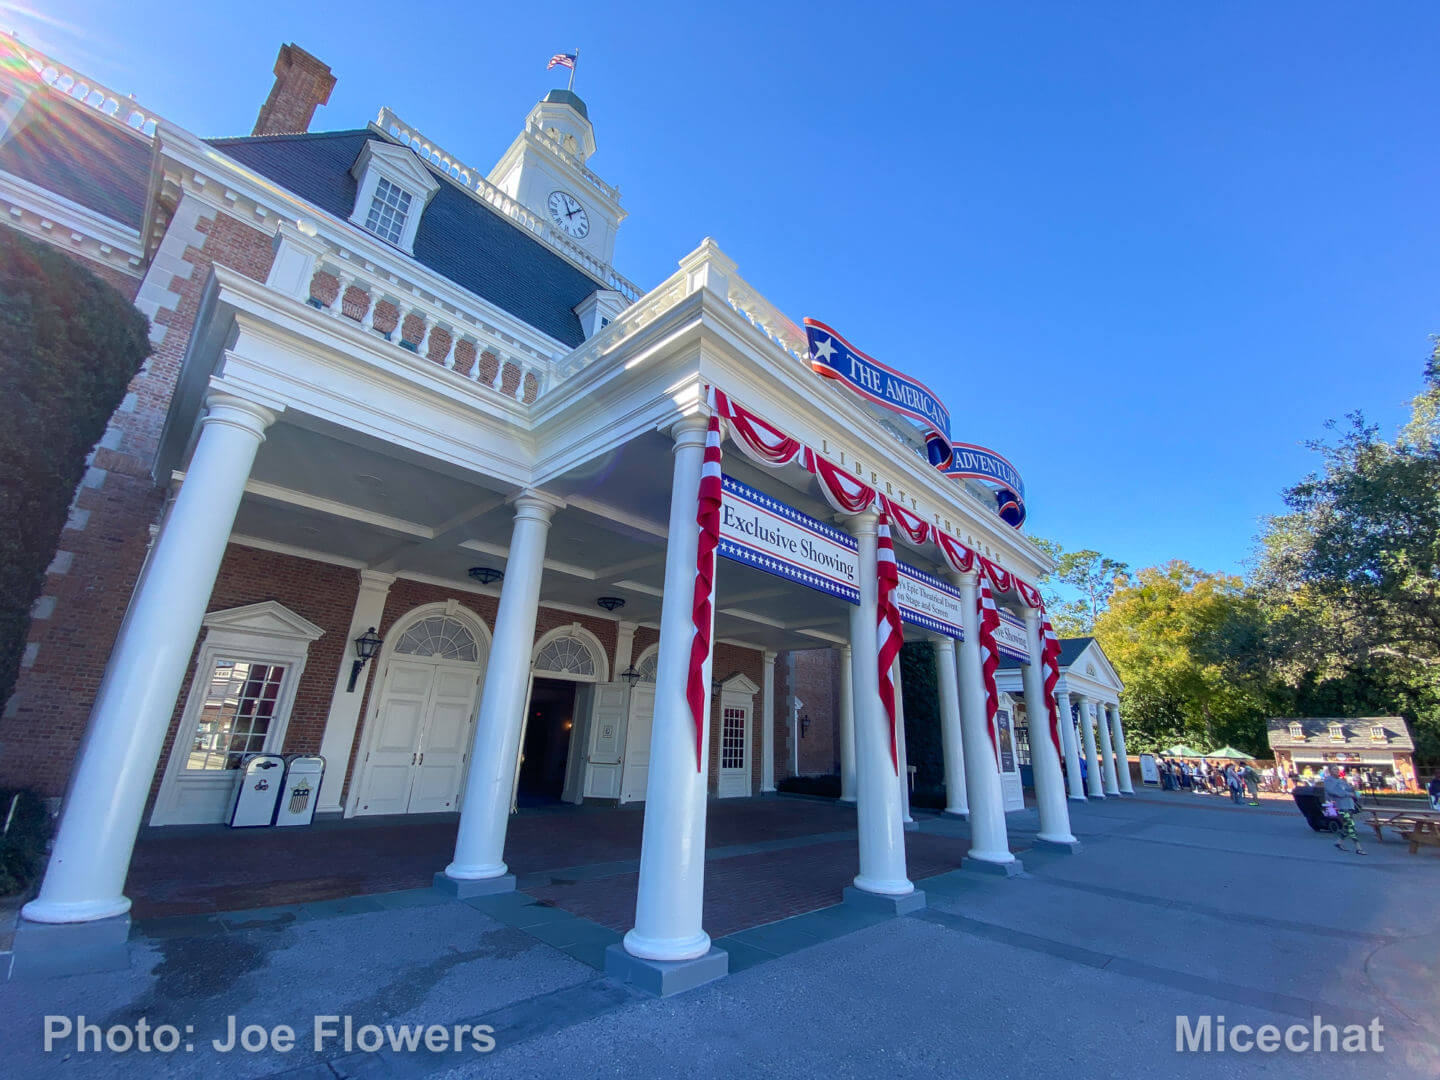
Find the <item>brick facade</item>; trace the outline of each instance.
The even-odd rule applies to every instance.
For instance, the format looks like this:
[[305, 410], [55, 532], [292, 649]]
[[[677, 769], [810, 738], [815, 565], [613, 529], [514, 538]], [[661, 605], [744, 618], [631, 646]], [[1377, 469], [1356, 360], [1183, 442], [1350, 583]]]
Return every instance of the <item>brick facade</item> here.
[[[776, 662], [775, 725], [777, 779], [789, 776], [838, 775], [840, 768], [840, 745], [839, 741], [841, 656], [837, 649], [790, 650], [779, 655]], [[798, 773], [790, 766], [796, 755], [790, 728], [791, 704], [797, 697], [802, 704], [799, 715], [810, 720], [802, 735], [797, 727], [794, 738], [798, 747]]]

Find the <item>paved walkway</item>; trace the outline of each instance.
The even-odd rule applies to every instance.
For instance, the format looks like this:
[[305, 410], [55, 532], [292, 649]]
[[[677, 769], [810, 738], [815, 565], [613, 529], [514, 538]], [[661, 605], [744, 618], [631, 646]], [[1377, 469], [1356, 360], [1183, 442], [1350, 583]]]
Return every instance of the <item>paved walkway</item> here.
[[[1087, 849], [1077, 857], [1027, 851], [1025, 876], [1007, 879], [947, 868], [923, 881], [931, 905], [918, 915], [888, 920], [837, 906], [730, 933], [707, 916], [707, 925], [732, 955], [732, 976], [676, 998], [652, 1001], [606, 979], [597, 971], [604, 946], [619, 937], [606, 911], [574, 912], [534, 896], [546, 890], [585, 892], [546, 870], [532, 893], [458, 903], [419, 889], [240, 913], [187, 915], [139, 925], [130, 970], [0, 987], [0, 1037], [13, 1075], [158, 1077], [535, 1076], [1037, 1076], [1194, 1077], [1321, 1072], [1329, 1078], [1435, 1076], [1439, 1070], [1440, 857], [1390, 840], [1367, 859], [1341, 853], [1292, 814], [1151, 793], [1075, 807], [1075, 826]], [[1227, 1024], [1383, 1023], [1381, 1061], [1372, 1054], [1176, 1054], [1175, 1018], [1219, 1014]], [[313, 1049], [314, 1015], [353, 1016], [353, 1024], [487, 1024], [494, 1028], [494, 1053], [368, 1050], [336, 1040]], [[192, 1050], [166, 1054], [42, 1053], [43, 1016], [80, 1013], [93, 1022], [189, 1025]], [[801, 882], [854, 864], [853, 839], [798, 832], [773, 840], [791, 845], [710, 859], [709, 880], [754, 862], [787, 864]], [[290, 1053], [215, 1050], [232, 1014], [243, 1024], [292, 1025], [300, 1038]], [[911, 838], [912, 875], [919, 878], [931, 849], [940, 863], [964, 842], [962, 826], [933, 819]], [[1010, 816], [1017, 848], [1034, 828], [1033, 811]], [[798, 825], [847, 811], [824, 806], [821, 813], [795, 810]]]

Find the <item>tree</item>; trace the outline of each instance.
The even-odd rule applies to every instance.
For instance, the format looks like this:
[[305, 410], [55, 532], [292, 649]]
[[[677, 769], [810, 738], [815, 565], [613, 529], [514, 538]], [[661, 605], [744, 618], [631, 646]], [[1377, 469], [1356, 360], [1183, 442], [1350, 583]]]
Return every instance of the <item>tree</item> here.
[[[1068, 552], [1057, 542], [1039, 537], [1031, 537], [1032, 541], [1056, 562], [1056, 571], [1043, 577], [1040, 583], [1049, 616], [1058, 633], [1063, 637], [1086, 636], [1093, 634], [1097, 618], [1109, 602], [1116, 589], [1128, 580], [1129, 568], [1127, 564], [1090, 549]], [[1061, 592], [1053, 587], [1056, 583], [1067, 586], [1079, 594], [1078, 598], [1066, 600]]]
[[1283, 493], [1288, 512], [1266, 521], [1255, 579], [1271, 615], [1271, 650], [1278, 674], [1292, 697], [1349, 700], [1371, 712], [1409, 709], [1423, 757], [1440, 753], [1440, 534], [1440, 349], [1438, 345], [1426, 366], [1422, 391], [1411, 403], [1411, 419], [1391, 442], [1357, 413], [1332, 441], [1309, 444], [1320, 456], [1320, 468]]
[[129, 382], [149, 352], [148, 323], [119, 292], [65, 254], [0, 227], [0, 703], [6, 700], [13, 688], [28, 628], [30, 611], [40, 592], [91, 448], [99, 441]]
[[1095, 636], [1125, 683], [1122, 703], [1136, 747], [1152, 748], [1180, 740], [1216, 745], [1228, 742], [1256, 753], [1264, 750], [1264, 719], [1267, 704], [1265, 671], [1248, 674], [1236, 662], [1263, 633], [1264, 613], [1239, 577], [1203, 572], [1178, 559], [1164, 566], [1143, 569], [1118, 590], [1095, 622]]

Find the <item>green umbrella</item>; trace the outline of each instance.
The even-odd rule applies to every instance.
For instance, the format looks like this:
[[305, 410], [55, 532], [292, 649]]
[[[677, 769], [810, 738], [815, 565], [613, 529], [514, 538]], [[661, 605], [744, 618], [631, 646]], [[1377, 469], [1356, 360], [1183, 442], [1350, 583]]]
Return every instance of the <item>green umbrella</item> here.
[[1253, 760], [1253, 756], [1239, 751], [1228, 745], [1220, 749], [1203, 756], [1210, 758], [1215, 758], [1237, 760]]
[[1162, 756], [1176, 758], [1198, 758], [1206, 756], [1184, 744], [1181, 743], [1162, 751]]

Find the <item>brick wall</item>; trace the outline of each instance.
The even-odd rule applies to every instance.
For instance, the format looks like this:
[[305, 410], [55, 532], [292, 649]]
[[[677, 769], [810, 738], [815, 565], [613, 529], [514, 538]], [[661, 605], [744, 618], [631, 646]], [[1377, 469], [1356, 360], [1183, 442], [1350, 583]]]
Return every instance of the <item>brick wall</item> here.
[[125, 291], [151, 320], [154, 353], [134, 379], [94, 453], [34, 613], [16, 689], [0, 718], [0, 784], [26, 785], [50, 797], [63, 793], [96, 691], [149, 543], [149, 528], [158, 522], [165, 496], [148, 475], [211, 264], [218, 262], [262, 281], [269, 271], [272, 244], [268, 235], [188, 199], [181, 203], [142, 283], [99, 267], [101, 274]]
[[810, 721], [803, 736], [797, 730], [793, 738], [798, 744], [799, 775], [831, 775], [839, 773], [839, 724], [841, 659], [837, 649], [825, 648], [782, 652], [776, 661], [776, 704], [775, 709], [776, 779], [797, 774], [790, 766], [792, 758], [792, 736], [789, 724], [791, 702], [796, 697], [802, 702], [801, 715]]

